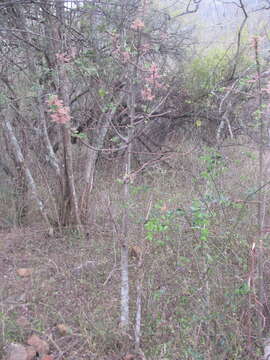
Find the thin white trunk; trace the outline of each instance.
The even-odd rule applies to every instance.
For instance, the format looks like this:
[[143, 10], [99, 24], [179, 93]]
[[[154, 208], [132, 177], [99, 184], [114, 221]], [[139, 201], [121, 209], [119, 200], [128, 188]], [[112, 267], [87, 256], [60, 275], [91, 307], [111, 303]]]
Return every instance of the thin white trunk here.
[[[93, 186], [97, 160], [98, 158], [99, 152], [90, 148], [87, 148], [87, 154], [86, 167], [84, 177], [84, 190], [81, 197], [80, 206], [82, 217], [86, 223], [89, 215], [89, 204], [90, 196]], [[104, 119], [101, 119], [101, 123], [98, 128], [93, 134], [94, 140], [92, 145], [94, 148], [102, 150], [104, 145], [104, 141], [108, 131], [109, 126], [111, 118], [108, 114]]]
[[[265, 165], [264, 164], [264, 144], [265, 126], [263, 116], [263, 100], [262, 96], [261, 75], [261, 66], [260, 62], [258, 49], [259, 45], [258, 40], [254, 38], [254, 48], [256, 64], [257, 76], [257, 80], [258, 98], [259, 102], [258, 105], [258, 109], [260, 113], [259, 128], [259, 136], [260, 142], [258, 146], [259, 165], [258, 170], [258, 176], [257, 185], [259, 190], [258, 193], [258, 227], [259, 231], [258, 238], [257, 270], [258, 272], [258, 301], [262, 307], [265, 303], [264, 294], [263, 267], [263, 258], [264, 250], [263, 246], [264, 238], [263, 230], [264, 224], [264, 213], [266, 204], [265, 203], [265, 196], [262, 190], [265, 175], [264, 172]], [[264, 320], [261, 315], [261, 311], [258, 311], [258, 335], [262, 336], [265, 324], [264, 325]]]
[[124, 191], [124, 201], [125, 201], [123, 217], [123, 226], [121, 246], [121, 326], [124, 331], [127, 331], [129, 327], [129, 271], [128, 267], [129, 263], [128, 258], [128, 251], [129, 243], [128, 239], [129, 235], [129, 208], [128, 210], [130, 197], [129, 186], [129, 176], [130, 172], [131, 160], [129, 151], [131, 146], [130, 143], [127, 150], [126, 159], [126, 163]]
[[135, 350], [138, 354], [140, 349], [141, 331], [141, 323], [142, 303], [142, 298], [143, 278], [144, 273], [143, 275], [142, 259], [142, 255], [140, 256], [138, 267], [139, 267], [138, 271], [137, 288], [136, 310], [135, 329]]
[[29, 188], [31, 192], [32, 197], [36, 203], [39, 211], [45, 222], [49, 227], [49, 233], [52, 233], [52, 231], [48, 217], [43, 202], [39, 197], [37, 187], [33, 177], [30, 170], [27, 166], [21, 149], [17, 139], [14, 133], [10, 120], [13, 115], [12, 109], [9, 106], [7, 110], [4, 114], [2, 123], [13, 150], [14, 155], [18, 164], [20, 164], [21, 169], [26, 179]]
[[124, 331], [127, 331], [129, 327], [129, 282], [128, 261], [128, 246], [122, 246], [121, 253], [121, 326]]
[[[98, 131], [94, 133], [95, 138], [93, 143], [92, 146], [98, 149], [102, 149], [102, 148], [104, 144], [104, 140], [107, 134], [110, 121], [110, 117], [106, 115], [106, 118], [102, 121], [100, 127], [99, 125]], [[90, 148], [88, 148], [89, 157], [92, 161], [87, 162], [87, 164], [85, 172], [85, 181], [87, 184], [92, 182], [93, 174], [94, 176], [93, 164], [95, 164], [98, 156], [98, 152], [93, 150]]]
[[48, 135], [46, 119], [44, 105], [42, 101], [42, 95], [40, 92], [38, 95], [38, 105], [40, 118], [42, 125], [43, 140], [47, 151], [47, 158], [48, 162], [55, 171], [58, 178], [59, 179], [61, 180], [61, 172], [58, 159], [54, 152], [51, 142]]
[[140, 347], [141, 329], [141, 298], [142, 300], [141, 293], [141, 284], [138, 284], [137, 288], [137, 292], [136, 311], [136, 316], [135, 335], [135, 347], [136, 351], [138, 351]]
[[124, 198], [125, 204], [123, 216], [123, 226], [121, 248], [121, 326], [123, 330], [127, 331], [129, 327], [129, 282], [128, 259], [129, 235], [129, 223], [130, 181], [131, 168], [132, 150], [132, 143], [131, 141], [133, 133], [133, 129], [135, 114], [135, 91], [134, 86], [135, 85], [131, 84], [131, 92], [130, 115], [130, 125], [128, 128], [128, 146], [126, 151], [125, 164], [124, 187]]
[[81, 197], [80, 206], [81, 212], [85, 221], [87, 221], [89, 214], [89, 204], [90, 196], [93, 186], [95, 174], [97, 159], [98, 161], [99, 150], [101, 151], [104, 146], [104, 142], [111, 123], [112, 125], [112, 120], [116, 113], [119, 105], [121, 104], [124, 96], [121, 95], [118, 101], [115, 105], [115, 109], [109, 113], [102, 116], [99, 120], [97, 128], [93, 133], [93, 143], [90, 145], [94, 148], [98, 150], [94, 150], [90, 148], [87, 149], [87, 158], [86, 163], [87, 163], [84, 175], [84, 190]]

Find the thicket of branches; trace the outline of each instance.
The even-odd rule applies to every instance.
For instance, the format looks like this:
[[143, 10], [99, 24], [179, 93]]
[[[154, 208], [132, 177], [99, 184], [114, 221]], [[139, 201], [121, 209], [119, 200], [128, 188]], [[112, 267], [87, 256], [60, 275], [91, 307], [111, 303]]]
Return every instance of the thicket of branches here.
[[[169, 6], [160, 9], [148, 1], [118, 1], [113, 2], [79, 1], [22, 1], [3, 1], [0, 5], [1, 27], [1, 105], [3, 120], [1, 167], [16, 185], [22, 198], [19, 203], [24, 203], [23, 199], [30, 190], [45, 221], [50, 225], [85, 224], [88, 220], [89, 197], [93, 184], [96, 164], [99, 157], [114, 158], [125, 153], [131, 142], [133, 147], [133, 158], [137, 163], [137, 168], [159, 160], [170, 150], [162, 147], [167, 136], [178, 128], [195, 133], [194, 124], [205, 124], [200, 129], [200, 136], [209, 145], [244, 128], [234, 117], [235, 104], [243, 101], [243, 91], [236, 96], [234, 91], [246, 69], [241, 68], [241, 36], [248, 14], [241, 0], [238, 5], [243, 14], [243, 21], [239, 29], [235, 51], [219, 56], [216, 67], [205, 77], [202, 73], [208, 70], [195, 61], [191, 73], [185, 65], [192, 60], [192, 47], [196, 41], [190, 29], [182, 19], [197, 11], [201, 1], [190, 1], [180, 4], [177, 13]], [[50, 197], [41, 195], [37, 178], [38, 168], [42, 168], [50, 193]], [[18, 210], [18, 222], [22, 222], [27, 209]], [[83, 156], [72, 144], [83, 147]], [[79, 164], [79, 156], [82, 166], [74, 171], [74, 164]], [[189, 83], [201, 90], [190, 88]], [[231, 86], [225, 95], [224, 89]], [[128, 134], [132, 124], [132, 134]], [[215, 97], [210, 99], [209, 94]]]
[[[164, 168], [171, 170], [176, 156], [183, 156], [183, 182], [193, 182], [200, 199], [192, 201], [190, 213], [180, 208], [171, 212], [161, 206], [156, 210], [160, 217], [149, 218], [154, 197], [150, 198], [145, 218], [140, 220], [149, 240], [153, 235], [162, 236], [169, 226], [170, 221], [180, 214], [187, 223], [181, 230], [179, 244], [167, 242], [174, 260], [174, 255], [188, 263], [193, 254], [190, 248], [185, 248], [182, 239], [186, 239], [185, 228], [192, 233], [196, 254], [191, 265], [198, 276], [194, 281], [204, 301], [203, 305], [193, 297], [192, 301], [204, 319], [197, 328], [197, 337], [211, 343], [211, 336], [216, 336], [214, 346], [219, 347], [224, 338], [215, 333], [216, 320], [211, 323], [211, 303], [218, 306], [223, 282], [236, 280], [228, 271], [229, 266], [235, 267], [238, 278], [243, 277], [241, 265], [233, 263], [237, 246], [236, 226], [231, 225], [230, 212], [234, 213], [239, 203], [230, 202], [219, 190], [226, 161], [219, 152], [224, 141], [231, 140], [230, 146], [238, 141], [251, 141], [259, 156], [259, 178], [255, 195], [265, 186], [264, 159], [268, 141], [266, 116], [269, 108], [263, 105], [269, 97], [267, 62], [262, 60], [258, 48], [259, 39], [255, 37], [252, 42], [244, 41], [246, 25], [251, 14], [244, 1], [239, 0], [233, 3], [242, 17], [232, 46], [217, 48], [203, 56], [195, 51], [196, 37], [185, 19], [197, 12], [203, 0], [184, 0], [175, 11], [174, 6], [159, 5], [147, 0], [21, 1], [2, 0], [0, 4], [0, 91], [1, 141], [0, 168], [13, 192], [16, 206], [16, 225], [28, 224], [34, 208], [40, 212], [32, 218], [44, 221], [50, 234], [66, 227], [74, 227], [83, 235], [91, 225], [91, 198], [96, 182], [96, 171], [115, 166], [123, 204], [120, 219], [115, 220], [109, 208], [108, 212], [119, 241], [121, 276], [121, 330], [130, 331], [129, 267], [130, 234], [138, 224], [132, 222], [131, 215], [136, 207], [132, 202], [133, 185], [145, 170], [161, 163], [160, 173]], [[141, 248], [133, 248], [137, 261], [135, 339], [136, 349], [140, 349], [144, 266], [148, 266]], [[167, 140], [174, 136], [187, 139], [204, 154], [185, 166], [185, 156]], [[249, 322], [243, 331], [250, 346], [252, 334], [251, 330], [257, 308], [257, 298], [261, 307], [268, 306], [259, 290], [258, 298], [244, 289], [249, 298], [248, 311], [242, 312]], [[263, 234], [264, 223], [263, 216], [266, 212], [266, 195], [260, 195], [258, 211], [259, 236]], [[211, 238], [210, 224], [217, 234], [223, 220], [226, 234]], [[258, 284], [254, 280], [254, 294], [262, 283], [262, 269], [258, 268]], [[224, 278], [212, 271], [213, 265], [224, 270]], [[269, 10], [268, 0], [261, 6], [252, 11]], [[220, 253], [232, 254], [223, 265]], [[262, 247], [258, 247], [258, 264], [262, 264]], [[185, 255], [180, 255], [180, 242], [183, 246]], [[255, 259], [252, 252], [247, 257], [249, 261]], [[187, 325], [184, 331], [190, 336], [190, 329]], [[265, 325], [259, 324], [261, 333]], [[212, 294], [214, 288], [220, 295]], [[252, 276], [255, 266], [249, 271]]]
[[[172, 19], [166, 10], [159, 10], [147, 2], [122, 1], [108, 2], [82, 1], [78, 2], [48, 1], [40, 2], [36, 1], [10, 2], [1, 2], [1, 80], [2, 84], [1, 103], [3, 122], [3, 153], [1, 161], [2, 167], [18, 186], [22, 197], [30, 190], [46, 222], [63, 224], [87, 222], [88, 205], [97, 160], [103, 149], [109, 158], [126, 151], [129, 142], [134, 143], [138, 161], [140, 161], [140, 152], [152, 154], [161, 149], [162, 142], [173, 127], [181, 125], [188, 110], [187, 95], [182, 85], [183, 73], [183, 61], [186, 49], [192, 44], [190, 31], [186, 31], [179, 20], [181, 16], [197, 10], [200, 2], [189, 3], [178, 16]], [[78, 154], [71, 143], [84, 143], [84, 171], [74, 174], [73, 163], [77, 162]], [[51, 192], [50, 198], [44, 199], [39, 193], [36, 169], [43, 168], [43, 175]], [[127, 140], [127, 131], [132, 113], [135, 129], [131, 139]], [[25, 209], [20, 212], [21, 222], [25, 213]], [[80, 179], [80, 187], [75, 183]], [[64, 114], [57, 116], [58, 111]], [[49, 208], [54, 209], [52, 214]]]

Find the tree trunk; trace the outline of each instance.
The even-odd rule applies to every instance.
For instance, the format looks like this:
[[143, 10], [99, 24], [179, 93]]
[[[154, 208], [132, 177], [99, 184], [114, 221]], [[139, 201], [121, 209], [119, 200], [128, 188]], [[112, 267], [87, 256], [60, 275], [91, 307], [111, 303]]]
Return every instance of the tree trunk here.
[[126, 157], [125, 167], [124, 186], [124, 204], [123, 217], [122, 230], [121, 253], [121, 327], [124, 331], [128, 331], [129, 327], [129, 278], [128, 263], [129, 231], [128, 232], [129, 224], [129, 215], [128, 217], [129, 209], [130, 194], [129, 187], [129, 177], [131, 165], [131, 143], [130, 143], [127, 150]]
[[32, 197], [36, 203], [38, 209], [47, 226], [48, 226], [49, 233], [52, 233], [52, 229], [50, 223], [43, 201], [39, 197], [37, 187], [30, 170], [27, 166], [22, 151], [15, 135], [11, 124], [11, 120], [13, 115], [12, 108], [8, 107], [4, 114], [3, 119], [3, 126], [13, 151], [13, 154], [16, 160], [16, 163], [20, 166], [20, 170], [24, 175], [27, 182], [28, 187], [31, 192]]
[[113, 118], [114, 117], [118, 107], [121, 103], [123, 99], [123, 96], [120, 96], [118, 103], [114, 106], [114, 110], [102, 116], [98, 124], [97, 129], [93, 131], [93, 141], [91, 145], [93, 149], [89, 148], [87, 150], [87, 163], [84, 175], [84, 189], [81, 197], [80, 206], [82, 216], [84, 223], [87, 223], [89, 216], [89, 205], [91, 192], [93, 187], [96, 165], [98, 159], [99, 153], [104, 146], [104, 142], [109, 128]]
[[92, 147], [98, 150], [95, 150], [87, 147], [87, 163], [84, 176], [84, 189], [81, 197], [80, 206], [83, 222], [86, 223], [88, 222], [89, 214], [89, 206], [90, 196], [93, 186], [94, 179], [96, 167], [96, 163], [97, 163], [99, 152], [97, 151], [102, 149], [104, 145], [104, 141], [108, 131], [111, 116], [109, 114], [104, 116], [104, 120], [101, 119], [98, 129], [93, 132], [93, 138]]
[[[263, 308], [265, 302], [264, 295], [263, 268], [263, 255], [264, 251], [263, 247], [264, 237], [263, 229], [264, 225], [264, 215], [266, 202], [265, 197], [262, 190], [264, 177], [264, 136], [265, 130], [263, 115], [263, 107], [262, 105], [263, 101], [262, 97], [261, 78], [261, 70], [259, 58], [258, 47], [258, 39], [254, 38], [254, 48], [256, 64], [257, 76], [257, 83], [259, 103], [258, 104], [258, 109], [260, 113], [260, 142], [258, 146], [259, 163], [258, 176], [258, 215], [257, 213], [258, 221], [258, 253], [257, 260], [258, 282], [258, 298], [260, 306]], [[261, 313], [261, 308], [258, 312], [258, 334], [261, 338], [264, 328], [264, 319]]]
[[136, 287], [137, 293], [136, 304], [136, 308], [135, 329], [135, 350], [138, 354], [140, 350], [141, 332], [141, 325], [142, 305], [142, 300], [143, 280], [144, 276], [143, 267], [143, 254], [140, 255], [138, 266], [138, 271]]
[[121, 253], [121, 326], [124, 331], [128, 331], [129, 327], [129, 275], [128, 266], [129, 262], [128, 259], [129, 237], [129, 217], [130, 187], [131, 177], [130, 179], [131, 172], [132, 150], [132, 139], [134, 131], [135, 107], [135, 87], [133, 81], [135, 82], [135, 78], [131, 80], [130, 93], [130, 123], [128, 127], [128, 135], [127, 139], [128, 145], [126, 152], [125, 160], [124, 164], [125, 168], [124, 179], [124, 202], [123, 219], [122, 230]]
[[[37, 101], [36, 105], [38, 111], [39, 117], [41, 124], [42, 133], [41, 137], [46, 149], [46, 159], [51, 167], [54, 169], [59, 185], [60, 194], [63, 194], [63, 188], [62, 184], [61, 171], [57, 157], [54, 151], [50, 140], [48, 135], [47, 126], [47, 121], [44, 106], [44, 102], [43, 98], [44, 92], [41, 87], [42, 85], [38, 84], [37, 97]], [[28, 65], [30, 71], [29, 76], [34, 85], [37, 80], [39, 72], [34, 58], [30, 48], [31, 38], [27, 26], [27, 22], [25, 17], [25, 13], [20, 5], [16, 5], [16, 12], [17, 12], [19, 21], [17, 21], [16, 26], [20, 29], [22, 29], [22, 36], [25, 41], [25, 45], [23, 48], [25, 59]], [[47, 43], [45, 49], [49, 48], [49, 53], [51, 56], [52, 40], [52, 36], [47, 36]], [[46, 20], [45, 23], [45, 34], [47, 29], [49, 29], [48, 18], [49, 17], [48, 13], [43, 12]], [[21, 194], [25, 185], [20, 181], [19, 188]], [[46, 6], [46, 2], [44, 2], [44, 6]], [[46, 85], [42, 82], [44, 87]], [[63, 196], [59, 195], [58, 198]]]
[[[74, 179], [73, 165], [71, 144], [70, 127], [69, 123], [62, 124], [62, 134], [64, 153], [64, 171], [65, 181], [64, 193], [63, 214], [62, 218], [63, 224], [70, 224], [72, 221], [71, 216], [73, 215], [75, 219], [75, 222], [81, 231], [81, 223], [77, 198]], [[60, 0], [55, 0], [56, 14], [58, 22], [57, 26], [56, 37], [57, 42], [56, 47], [57, 54], [62, 54], [66, 52], [65, 41], [65, 33], [63, 25], [65, 23], [64, 12], [64, 1]], [[59, 61], [59, 79], [60, 93], [65, 107], [69, 107], [69, 83], [67, 74], [65, 64]]]

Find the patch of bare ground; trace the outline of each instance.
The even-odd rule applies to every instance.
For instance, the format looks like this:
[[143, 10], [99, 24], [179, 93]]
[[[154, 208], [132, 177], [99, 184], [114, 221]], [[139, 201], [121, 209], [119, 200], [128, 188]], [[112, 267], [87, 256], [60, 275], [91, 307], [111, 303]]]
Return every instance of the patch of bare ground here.
[[[0, 329], [1, 349], [0, 358], [5, 354], [5, 350], [10, 343], [25, 343], [30, 335], [36, 334], [47, 342], [50, 347], [50, 353], [54, 359], [107, 359], [114, 360], [124, 358], [129, 352], [130, 345], [129, 340], [123, 339], [118, 327], [118, 297], [119, 269], [114, 265], [118, 256], [110, 231], [103, 227], [91, 230], [87, 239], [82, 238], [67, 228], [63, 233], [49, 238], [42, 227], [14, 229], [0, 234], [0, 270], [1, 274], [0, 301], [1, 308]], [[19, 269], [30, 270], [26, 275], [20, 274]]]

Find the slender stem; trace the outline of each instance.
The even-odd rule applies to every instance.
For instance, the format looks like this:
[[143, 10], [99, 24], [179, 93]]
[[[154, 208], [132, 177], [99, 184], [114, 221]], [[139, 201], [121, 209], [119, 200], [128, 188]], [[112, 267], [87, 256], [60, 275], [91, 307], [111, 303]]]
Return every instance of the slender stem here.
[[[264, 216], [263, 216], [265, 205], [265, 199], [262, 190], [263, 181], [264, 151], [263, 137], [264, 131], [264, 124], [262, 112], [262, 99], [261, 76], [261, 72], [259, 56], [258, 49], [258, 39], [254, 37], [254, 47], [256, 64], [257, 76], [257, 85], [258, 91], [259, 101], [258, 105], [260, 126], [259, 143], [258, 149], [259, 155], [258, 183], [258, 188], [261, 189], [258, 193], [258, 215], [257, 213], [258, 223], [258, 258], [257, 262], [258, 278], [258, 299], [261, 307], [263, 306], [264, 300], [263, 272], [263, 230]], [[263, 331], [264, 325], [264, 320], [261, 314], [261, 310], [258, 313], [258, 333], [260, 337]]]

